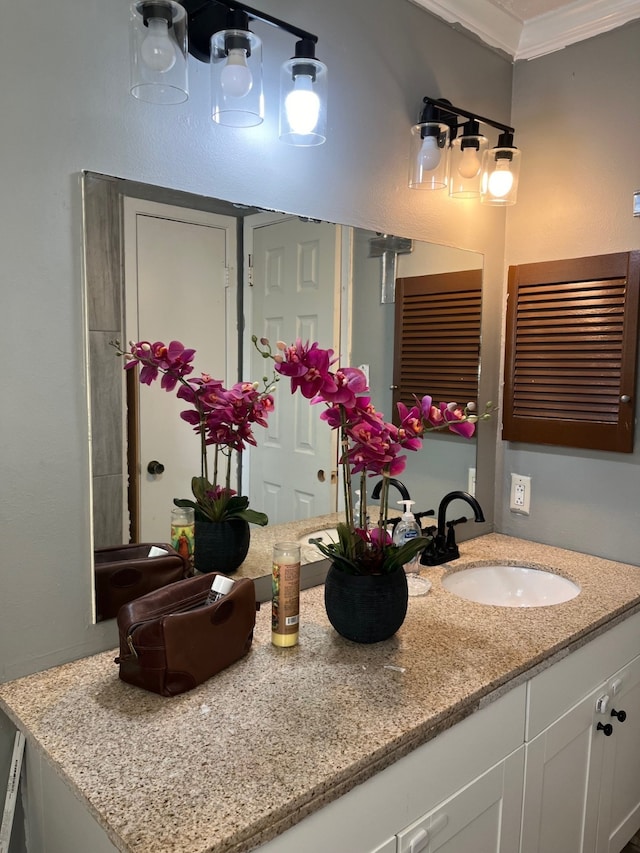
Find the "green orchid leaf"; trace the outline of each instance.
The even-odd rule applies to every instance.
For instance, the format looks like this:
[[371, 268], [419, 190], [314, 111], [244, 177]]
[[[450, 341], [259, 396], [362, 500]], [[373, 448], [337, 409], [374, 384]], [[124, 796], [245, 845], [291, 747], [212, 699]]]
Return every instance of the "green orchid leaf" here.
[[249, 501], [248, 497], [235, 495], [231, 497], [227, 500], [226, 507], [227, 513], [235, 515], [244, 510], [248, 507]]
[[268, 523], [268, 516], [261, 512], [250, 509], [246, 509], [241, 511], [233, 513], [233, 516], [226, 516], [229, 517], [239, 518], [250, 523], [265, 527]]
[[402, 567], [407, 563], [411, 562], [416, 555], [421, 552], [430, 541], [430, 537], [424, 537], [420, 536], [408, 541], [401, 546], [392, 546], [385, 561], [385, 571], [392, 572]]

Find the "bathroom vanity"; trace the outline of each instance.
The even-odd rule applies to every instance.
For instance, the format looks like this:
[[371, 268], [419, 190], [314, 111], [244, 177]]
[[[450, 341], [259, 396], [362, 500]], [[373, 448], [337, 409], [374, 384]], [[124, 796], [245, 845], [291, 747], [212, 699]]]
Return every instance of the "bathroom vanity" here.
[[[257, 615], [255, 642], [249, 656], [191, 692], [168, 700], [119, 681], [113, 650], [0, 686], [0, 707], [27, 734], [26, 813], [30, 850], [45, 853], [241, 853], [257, 848], [263, 853], [391, 853], [496, 850], [506, 853], [545, 851], [618, 853], [640, 824], [640, 568], [491, 533], [461, 544], [461, 558], [448, 565], [422, 569], [433, 585], [428, 595], [410, 599], [406, 622], [392, 639], [369, 647], [350, 643], [334, 633], [324, 614], [322, 585], [302, 592], [300, 645], [279, 650], [270, 643], [270, 609], [267, 603]], [[442, 588], [444, 572], [498, 561], [552, 569], [582, 587], [577, 598], [548, 608], [505, 608], [467, 602]], [[304, 526], [286, 530], [287, 535], [308, 533]]]

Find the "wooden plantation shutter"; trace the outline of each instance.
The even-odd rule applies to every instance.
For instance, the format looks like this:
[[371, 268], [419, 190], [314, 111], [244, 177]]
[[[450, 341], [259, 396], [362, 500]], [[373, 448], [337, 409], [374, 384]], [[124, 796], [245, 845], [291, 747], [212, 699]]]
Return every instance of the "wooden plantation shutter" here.
[[393, 411], [397, 413], [396, 404], [400, 400], [409, 407], [415, 403], [413, 394], [420, 398], [426, 394], [432, 396], [434, 402], [458, 402], [462, 404], [477, 400], [478, 390], [481, 312], [482, 302], [482, 270], [470, 270], [450, 273], [399, 278], [396, 283], [393, 389]]
[[507, 440], [624, 452], [632, 452], [635, 400], [640, 252], [635, 251], [568, 260], [513, 266], [509, 270], [505, 363], [503, 438]]

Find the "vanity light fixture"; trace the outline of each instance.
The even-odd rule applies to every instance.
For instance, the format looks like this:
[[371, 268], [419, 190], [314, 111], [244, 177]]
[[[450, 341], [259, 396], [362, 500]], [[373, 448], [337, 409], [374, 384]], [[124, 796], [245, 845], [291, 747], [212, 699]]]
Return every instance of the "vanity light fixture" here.
[[[415, 189], [441, 189], [448, 187], [451, 198], [480, 198], [482, 203], [493, 205], [510, 205], [516, 202], [521, 153], [513, 143], [514, 128], [454, 106], [447, 100], [424, 97], [419, 121], [412, 129], [409, 186]], [[500, 131], [496, 146], [490, 149], [488, 139], [479, 129], [482, 123]]]
[[137, 99], [157, 104], [177, 104], [186, 101], [188, 97], [187, 70], [187, 16], [185, 8], [173, 0], [137, 0], [130, 6], [130, 29], [131, 94]]
[[131, 42], [132, 94], [137, 98], [154, 103], [180, 103], [188, 98], [187, 53], [211, 66], [211, 116], [215, 123], [235, 127], [257, 126], [264, 120], [265, 108], [262, 79], [262, 40], [249, 29], [251, 21], [257, 20], [285, 31], [297, 38], [294, 56], [282, 64], [280, 100], [280, 139], [295, 146], [319, 145], [326, 139], [327, 67], [314, 56], [318, 36], [238, 2], [221, 0], [134, 0], [131, 9]]

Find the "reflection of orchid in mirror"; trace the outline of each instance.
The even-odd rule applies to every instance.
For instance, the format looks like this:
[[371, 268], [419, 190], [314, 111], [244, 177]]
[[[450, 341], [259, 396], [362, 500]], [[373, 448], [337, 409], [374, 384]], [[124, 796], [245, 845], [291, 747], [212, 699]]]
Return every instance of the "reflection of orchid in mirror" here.
[[[231, 487], [231, 464], [234, 452], [240, 454], [250, 445], [257, 445], [252, 426], [267, 427], [267, 416], [275, 408], [270, 386], [259, 391], [259, 383], [240, 382], [227, 389], [221, 381], [204, 374], [197, 378], [187, 378], [194, 370], [192, 363], [196, 350], [185, 348], [181, 342], [132, 342], [129, 352], [122, 350], [118, 341], [113, 341], [116, 350], [125, 360], [125, 371], [140, 367], [139, 383], [150, 385], [161, 375], [161, 387], [169, 393], [175, 390], [178, 398], [187, 402], [191, 407], [182, 411], [179, 416], [193, 427], [194, 431], [200, 436], [201, 466], [200, 476], [192, 478], [192, 489], [195, 500], [175, 499], [175, 505], [194, 507], [196, 520], [220, 521], [231, 518], [238, 518], [261, 525], [267, 524], [267, 515], [248, 508], [248, 498], [239, 496]], [[208, 449], [213, 446], [213, 472], [209, 470]]]
[[[326, 544], [315, 542], [320, 551], [344, 571], [355, 574], [391, 572], [408, 562], [424, 547], [428, 540], [420, 536], [400, 547], [392, 544], [388, 531], [388, 507], [389, 479], [405, 471], [406, 457], [403, 452], [421, 449], [425, 433], [438, 430], [448, 430], [469, 439], [474, 433], [476, 423], [489, 417], [493, 407], [489, 402], [482, 414], [478, 414], [473, 403], [463, 407], [455, 403], [434, 403], [430, 396], [415, 399], [415, 405], [409, 408], [403, 403], [398, 404], [399, 424], [388, 423], [373, 405], [364, 372], [356, 368], [338, 366], [332, 349], [320, 349], [317, 342], [303, 344], [300, 339], [290, 345], [278, 341], [274, 354], [268, 339], [252, 337], [254, 344], [263, 357], [273, 359], [276, 372], [290, 379], [292, 393], [298, 391], [313, 404], [325, 405], [319, 417], [332, 429], [339, 430], [346, 522], [337, 526], [339, 542]], [[367, 527], [366, 476], [383, 476], [378, 524], [372, 530]], [[359, 475], [360, 503], [358, 519], [353, 516], [352, 475]]]

